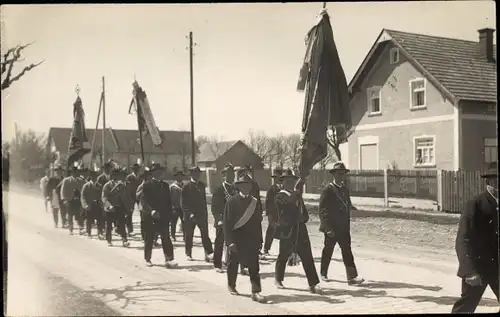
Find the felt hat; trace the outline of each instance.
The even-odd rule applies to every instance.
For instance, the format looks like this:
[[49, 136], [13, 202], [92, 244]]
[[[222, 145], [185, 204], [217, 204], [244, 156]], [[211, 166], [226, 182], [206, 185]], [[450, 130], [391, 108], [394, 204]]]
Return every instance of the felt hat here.
[[133, 163], [135, 164], [132, 164], [131, 168], [132, 170], [137, 169], [141, 168], [139, 167], [141, 166], [137, 163]]
[[162, 170], [163, 168], [160, 163], [157, 163], [153, 162], [149, 167], [149, 172], [153, 172], [155, 171]]
[[288, 168], [283, 171], [279, 178], [282, 179], [287, 178], [291, 178], [298, 179], [299, 177], [295, 175], [294, 171], [292, 169]]
[[174, 178], [175, 177], [180, 176], [185, 176], [183, 172], [184, 171], [177, 171], [173, 173]]
[[278, 178], [282, 175], [283, 171], [281, 168], [277, 168], [273, 170], [273, 173], [271, 177], [274, 178]]
[[240, 169], [239, 167], [237, 171], [241, 172], [242, 171], [252, 171], [253, 169], [251, 165], [244, 165], [240, 167]]
[[343, 171], [347, 173], [351, 170], [347, 169], [344, 163], [340, 161], [337, 161], [339, 162], [334, 163], [333, 167], [328, 171], [333, 174], [334, 172], [339, 171]]
[[201, 172], [201, 169], [196, 165], [194, 165], [189, 168], [189, 173], [197, 172]]
[[247, 183], [252, 183], [253, 181], [251, 177], [247, 174], [245, 173], [240, 176], [239, 176], [237, 180], [234, 184], [235, 185], [237, 185]]
[[221, 174], [225, 174], [226, 172], [233, 171], [234, 173], [234, 166], [230, 163], [226, 163], [228, 164], [225, 164], [221, 171]]

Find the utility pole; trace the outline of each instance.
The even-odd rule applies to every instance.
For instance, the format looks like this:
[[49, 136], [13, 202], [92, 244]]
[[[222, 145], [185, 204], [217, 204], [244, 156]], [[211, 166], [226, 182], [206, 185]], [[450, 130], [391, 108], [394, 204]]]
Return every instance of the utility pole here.
[[102, 80], [102, 111], [103, 117], [102, 136], [102, 155], [103, 165], [106, 161], [106, 157], [105, 140], [106, 120], [105, 96], [105, 78], [103, 75]]
[[195, 159], [196, 154], [195, 149], [195, 145], [194, 122], [194, 104], [193, 81], [193, 34], [191, 31], [189, 34], [189, 53], [190, 59], [189, 57], [190, 65], [190, 110], [191, 132], [191, 161], [192, 165], [194, 165], [196, 160]]

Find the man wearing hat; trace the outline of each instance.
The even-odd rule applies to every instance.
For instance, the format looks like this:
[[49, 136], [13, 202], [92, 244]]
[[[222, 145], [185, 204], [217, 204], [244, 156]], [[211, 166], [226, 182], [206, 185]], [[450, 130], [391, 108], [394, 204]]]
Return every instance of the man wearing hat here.
[[223, 178], [223, 182], [215, 190], [212, 196], [211, 210], [214, 220], [214, 226], [216, 230], [216, 237], [214, 243], [214, 266], [217, 272], [223, 273], [222, 264], [222, 258], [224, 247], [224, 237], [223, 222], [224, 210], [228, 200], [231, 197], [237, 193], [233, 185], [234, 179], [234, 167], [230, 164], [226, 164], [221, 171]]
[[73, 221], [77, 220], [79, 223], [80, 234], [84, 234], [84, 229], [82, 224], [79, 220], [81, 215], [81, 207], [80, 196], [82, 187], [78, 167], [75, 165], [69, 167], [68, 172], [68, 176], [63, 179], [61, 187], [61, 197], [64, 205], [65, 205], [68, 217], [69, 232], [73, 235]]
[[262, 212], [258, 208], [258, 203], [256, 198], [250, 194], [253, 185], [251, 177], [247, 174], [243, 173], [235, 184], [239, 191], [239, 193], [230, 197], [225, 206], [223, 218], [223, 226], [225, 243], [229, 251], [227, 275], [228, 283], [228, 289], [231, 294], [237, 295], [236, 284], [239, 263], [243, 264], [248, 268], [251, 284], [252, 300], [261, 303], [267, 303], [266, 299], [261, 294], [261, 280], [259, 272], [259, 249], [261, 244], [262, 234]]
[[110, 174], [112, 170], [112, 166], [111, 162], [107, 162], [103, 164], [102, 174], [98, 176], [97, 180], [96, 180], [98, 184], [102, 187], [109, 181], [111, 180]]
[[91, 235], [92, 227], [96, 222], [97, 226], [98, 238], [103, 241], [104, 237], [104, 220], [103, 222], [104, 215], [101, 198], [102, 192], [102, 188], [96, 183], [97, 175], [97, 171], [89, 170], [89, 176], [88, 180], [84, 185], [82, 189], [81, 196], [81, 201], [83, 209], [85, 213], [87, 236], [91, 239]]
[[351, 248], [350, 221], [350, 212], [353, 208], [351, 201], [348, 187], [346, 186], [348, 170], [343, 163], [339, 161], [334, 164], [333, 168], [329, 171], [332, 175], [332, 180], [323, 190], [321, 194], [319, 203], [320, 231], [324, 233], [324, 247], [322, 252], [320, 273], [323, 280], [328, 283], [328, 271], [335, 245], [338, 243], [341, 249], [342, 257], [346, 272], [348, 285], [356, 285], [365, 282], [358, 274]]
[[113, 222], [115, 222], [118, 234], [121, 236], [123, 247], [128, 247], [131, 245], [128, 241], [125, 226], [125, 219], [126, 213], [133, 203], [130, 199], [125, 183], [119, 179], [125, 178], [123, 169], [116, 167], [110, 172], [110, 180], [103, 186], [101, 197], [105, 214], [106, 231], [105, 235], [109, 246], [112, 246], [112, 232]]
[[52, 213], [55, 227], [58, 228], [59, 217], [59, 213], [61, 214], [61, 218], [63, 229], [66, 225], [66, 215], [61, 207], [62, 203], [60, 193], [61, 185], [63, 178], [63, 168], [60, 166], [55, 166], [53, 170], [53, 175], [48, 179], [47, 184], [47, 201], [49, 201], [51, 205]]
[[281, 189], [281, 178], [282, 170], [283, 169], [279, 168], [274, 169], [272, 177], [274, 181], [274, 183], [268, 190], [266, 194], [265, 204], [266, 210], [266, 214], [268, 218], [268, 225], [265, 236], [264, 245], [264, 256], [269, 256], [269, 251], [271, 247], [274, 236], [275, 226], [278, 212], [276, 207], [275, 200], [276, 195]]
[[205, 253], [205, 261], [212, 262], [213, 248], [208, 232], [208, 219], [206, 195], [206, 185], [198, 179], [202, 173], [198, 166], [194, 166], [189, 169], [190, 181], [183, 186], [181, 201], [184, 217], [184, 224], [185, 250], [188, 261], [192, 261], [192, 251], [194, 230], [197, 226], [200, 231], [203, 246]]
[[284, 288], [283, 284], [286, 266], [291, 256], [300, 257], [308, 282], [310, 293], [322, 294], [322, 289], [317, 285], [320, 283], [312, 254], [310, 241], [306, 224], [309, 218], [308, 212], [303, 201], [301, 190], [303, 184], [301, 179], [296, 176], [291, 169], [286, 169], [281, 176], [283, 186], [276, 196], [276, 203], [278, 214], [276, 225], [275, 238], [279, 239], [279, 254], [276, 262], [275, 273], [275, 285], [280, 289]]
[[144, 172], [142, 176], [142, 180], [137, 189], [136, 192], [135, 200], [138, 202], [137, 206], [139, 211], [140, 217], [140, 229], [141, 233], [142, 241], [145, 241], [145, 232], [143, 214], [143, 209], [141, 203], [140, 205], [140, 200], [142, 196], [144, 183], [149, 180], [151, 179], [151, 173], [149, 169], [150, 168], [146, 166], [144, 170]]
[[184, 173], [181, 171], [176, 171], [173, 175], [175, 181], [171, 184], [170, 189], [170, 193], [172, 202], [173, 212], [172, 217], [170, 221], [170, 233], [173, 241], [176, 241], [176, 234], [177, 224], [180, 219], [181, 226], [181, 233], [183, 233], [184, 223], [181, 201], [183, 183]]
[[133, 232], [133, 213], [137, 203], [136, 198], [136, 192], [138, 187], [140, 183], [139, 174], [140, 164], [136, 163], [131, 166], [132, 172], [126, 178], [127, 187], [131, 201], [135, 202], [134, 203], [132, 209], [127, 212], [126, 219], [126, 224], [129, 237], [131, 237]]
[[147, 266], [152, 266], [151, 259], [154, 240], [157, 232], [160, 234], [165, 260], [165, 265], [168, 269], [178, 266], [173, 262], [174, 254], [173, 245], [169, 235], [169, 221], [172, 214], [172, 205], [169, 186], [160, 179], [164, 172], [164, 168], [155, 162], [149, 169], [152, 177], [143, 183], [141, 192], [139, 196], [140, 203], [143, 215], [145, 241], [144, 252], [144, 256]]
[[499, 295], [499, 263], [498, 259], [499, 247], [499, 226], [498, 219], [499, 215], [498, 194], [498, 172], [496, 164], [492, 164], [487, 172], [482, 175], [486, 183], [486, 190], [467, 202], [460, 219], [455, 246], [459, 264], [457, 275], [462, 278], [461, 297], [453, 306], [452, 313], [474, 313], [487, 286], [489, 286], [498, 299]]

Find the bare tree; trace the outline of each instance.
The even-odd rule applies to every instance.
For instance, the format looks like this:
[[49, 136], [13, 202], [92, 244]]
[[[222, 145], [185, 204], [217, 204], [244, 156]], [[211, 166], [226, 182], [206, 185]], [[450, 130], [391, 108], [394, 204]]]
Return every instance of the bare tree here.
[[198, 147], [200, 147], [204, 144], [209, 143], [210, 139], [210, 138], [206, 136], [201, 135], [196, 138], [195, 142]]
[[285, 149], [287, 162], [289, 163], [290, 167], [294, 169], [294, 170], [298, 169], [299, 164], [300, 162], [301, 154], [300, 150], [301, 144], [301, 135], [299, 134], [289, 134], [291, 135], [286, 136], [284, 140], [285, 142]]
[[223, 150], [222, 146], [223, 138], [218, 135], [214, 135], [209, 137], [205, 136], [198, 136], [197, 140], [196, 142], [198, 147], [200, 148], [204, 145], [206, 145], [210, 151], [212, 155], [216, 158], [220, 155], [221, 155]]
[[24, 60], [21, 56], [22, 51], [29, 46], [35, 42], [24, 45], [19, 45], [13, 48], [8, 49], [7, 52], [2, 54], [1, 67], [1, 74], [2, 78], [1, 89], [2, 91], [10, 87], [13, 82], [17, 81], [27, 73], [44, 62], [44, 61], [39, 62], [35, 64], [31, 64], [23, 68], [17, 75], [13, 75], [13, 71], [14, 65], [24, 61]]
[[248, 139], [247, 141], [250, 148], [258, 155], [262, 158], [264, 162], [269, 162], [270, 167], [273, 160], [270, 160], [272, 152], [272, 147], [271, 140], [264, 132], [260, 131], [249, 130], [248, 135]]
[[285, 166], [287, 159], [286, 138], [287, 137], [282, 134], [278, 134], [277, 136], [271, 138], [271, 162], [275, 163], [278, 166], [282, 168]]
[[332, 148], [337, 161], [341, 161], [342, 160], [341, 156], [340, 145], [343, 143], [347, 142], [348, 138], [354, 133], [354, 129], [347, 130], [343, 127], [339, 126], [335, 127], [332, 127], [330, 131], [328, 131], [327, 136], [327, 141], [328, 143]]
[[327, 155], [324, 159], [319, 162], [319, 165], [320, 169], [325, 170], [327, 165], [333, 163], [335, 163], [337, 160], [337, 156], [336, 158], [335, 152], [332, 147], [328, 147], [328, 151]]

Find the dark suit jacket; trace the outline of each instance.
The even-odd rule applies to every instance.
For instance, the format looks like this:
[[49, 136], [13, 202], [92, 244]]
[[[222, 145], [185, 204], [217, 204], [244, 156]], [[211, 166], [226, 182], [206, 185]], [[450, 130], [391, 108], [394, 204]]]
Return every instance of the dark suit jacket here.
[[141, 181], [138, 176], [137, 176], [132, 173], [126, 177], [127, 187], [131, 200], [135, 202], [136, 200], [136, 193], [137, 189], [141, 182]]
[[352, 205], [348, 188], [344, 186], [342, 187], [338, 187], [332, 184], [328, 184], [323, 190], [320, 197], [319, 208], [320, 226], [319, 230], [325, 233], [332, 230], [336, 235], [343, 234], [348, 234], [350, 231], [350, 209]]
[[192, 213], [193, 214], [197, 223], [201, 223], [201, 221], [206, 221], [208, 216], [207, 211], [206, 190], [206, 186], [202, 181], [194, 182], [190, 181], [183, 186], [181, 197], [181, 203], [185, 219], [189, 219]]
[[260, 188], [258, 184], [254, 179], [253, 182], [252, 188], [251, 192], [251, 195], [257, 199], [257, 206], [258, 210], [262, 213], [263, 212], [263, 208], [261, 199], [260, 194]]
[[224, 184], [222, 184], [216, 188], [212, 196], [211, 211], [214, 218], [214, 227], [218, 227], [217, 223], [223, 220], [223, 218], [226, 202], [227, 204], [228, 199], [226, 196], [226, 190], [227, 188], [227, 194], [231, 196], [237, 194], [237, 192], [233, 185], [225, 184], [226, 189], [224, 188]]
[[486, 191], [467, 202], [461, 216], [456, 241], [456, 251], [459, 263], [458, 276], [464, 278], [474, 274], [489, 277], [493, 274], [498, 276], [498, 233], [499, 229], [498, 224], [498, 206], [494, 198]]
[[282, 192], [278, 192], [275, 200], [278, 213], [278, 218], [276, 224], [276, 228], [274, 237], [277, 239], [295, 239], [299, 223], [306, 223], [309, 219], [308, 212], [303, 200], [300, 192], [294, 190], [290, 196]]
[[145, 181], [142, 187], [142, 195], [140, 195], [140, 203], [142, 207], [142, 211], [143, 219], [150, 218], [152, 210], [156, 210], [159, 214], [159, 220], [166, 222], [170, 221], [172, 214], [172, 205], [170, 193], [170, 189], [168, 183], [161, 181], [151, 179], [146, 181]]
[[278, 185], [274, 184], [268, 190], [266, 194], [265, 205], [266, 215], [275, 219], [277, 218], [278, 212], [276, 205], [275, 199], [278, 192], [280, 191], [280, 187]]
[[261, 229], [262, 215], [258, 209], [258, 203], [253, 214], [246, 224], [235, 230], [234, 226], [244, 214], [246, 209], [251, 201], [251, 197], [244, 198], [238, 194], [231, 197], [225, 206], [223, 220], [224, 235], [225, 243], [228, 246], [235, 243], [240, 253], [247, 251], [253, 252], [258, 250], [262, 241], [262, 227]]

